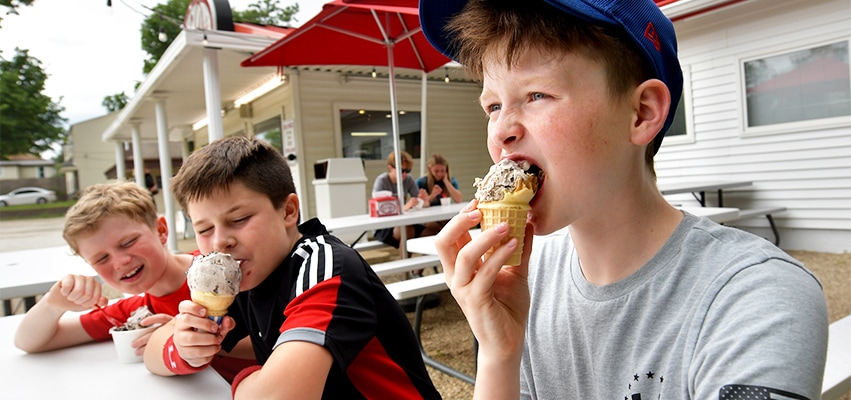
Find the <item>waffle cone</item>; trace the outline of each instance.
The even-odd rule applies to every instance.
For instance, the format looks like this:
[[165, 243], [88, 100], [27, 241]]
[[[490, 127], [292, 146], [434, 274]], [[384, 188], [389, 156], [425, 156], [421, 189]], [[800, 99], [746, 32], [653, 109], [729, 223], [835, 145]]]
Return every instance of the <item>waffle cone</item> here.
[[[519, 265], [521, 260], [526, 224], [527, 214], [531, 207], [527, 204], [508, 203], [496, 202], [486, 202], [478, 204], [478, 208], [482, 213], [482, 217], [481, 227], [483, 231], [488, 229], [502, 222], [508, 222], [510, 228], [508, 237], [499, 244], [501, 245], [507, 242], [512, 238], [517, 238], [519, 242], [518, 246], [515, 251], [506, 262], [506, 265]], [[495, 246], [485, 253], [486, 260], [490, 255], [498, 246]]]
[[233, 302], [236, 296], [234, 295], [224, 295], [210, 292], [196, 291], [191, 291], [191, 297], [192, 301], [207, 308], [208, 316], [217, 317], [227, 315], [227, 309]]

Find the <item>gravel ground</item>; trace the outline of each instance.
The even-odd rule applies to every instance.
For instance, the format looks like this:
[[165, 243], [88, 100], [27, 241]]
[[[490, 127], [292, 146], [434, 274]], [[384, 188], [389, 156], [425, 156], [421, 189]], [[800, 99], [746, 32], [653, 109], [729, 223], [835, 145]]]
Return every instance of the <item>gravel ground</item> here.
[[[474, 369], [473, 342], [472, 334], [459, 308], [449, 292], [445, 291], [441, 295], [441, 305], [423, 312], [423, 344], [427, 353], [439, 361], [472, 376]], [[830, 321], [832, 322], [851, 314], [851, 253], [837, 254], [801, 251], [788, 251], [791, 255], [804, 263], [818, 278], [824, 286]], [[473, 386], [429, 367], [430, 375], [440, 393], [448, 400], [472, 398]], [[844, 395], [841, 400], [851, 400], [851, 393]], [[409, 317], [413, 319], [413, 313], [409, 313]]]

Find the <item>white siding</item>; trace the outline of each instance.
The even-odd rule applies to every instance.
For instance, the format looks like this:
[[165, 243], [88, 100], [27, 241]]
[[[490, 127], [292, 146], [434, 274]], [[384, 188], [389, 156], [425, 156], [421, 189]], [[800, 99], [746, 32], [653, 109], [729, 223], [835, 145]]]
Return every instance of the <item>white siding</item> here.
[[[851, 250], [851, 126], [845, 126], [752, 136], [743, 135], [741, 60], [851, 38], [851, 4], [846, 0], [801, 0], [793, 1], [755, 0], [734, 5], [721, 10], [674, 23], [678, 34], [681, 63], [690, 71], [691, 93], [687, 93], [693, 112], [694, 143], [663, 145], [655, 160], [659, 181], [668, 182], [690, 180], [752, 180], [753, 187], [725, 192], [724, 204], [744, 208], [767, 206], [785, 206], [789, 211], [775, 216], [781, 235], [782, 248], [838, 252]], [[765, 236], [768, 224], [764, 218], [743, 221], [736, 225]], [[689, 196], [678, 196], [673, 199], [680, 202], [693, 201]]]

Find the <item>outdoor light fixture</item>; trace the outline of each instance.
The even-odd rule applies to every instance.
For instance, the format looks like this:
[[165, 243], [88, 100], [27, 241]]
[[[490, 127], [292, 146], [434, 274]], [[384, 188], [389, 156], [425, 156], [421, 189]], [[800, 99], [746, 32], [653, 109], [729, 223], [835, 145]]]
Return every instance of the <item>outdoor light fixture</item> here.
[[372, 78], [376, 78], [377, 77], [377, 73], [375, 67], [373, 67], [372, 72], [371, 74]]
[[387, 132], [353, 132], [352, 131], [351, 136], [356, 137], [362, 137], [381, 136], [387, 136]]
[[158, 37], [159, 41], [163, 42], [167, 42], [168, 38], [168, 37], [165, 31], [164, 27], [160, 27], [159, 30]]
[[204, 32], [203, 37], [203, 45], [206, 47], [208, 44], [208, 40], [206, 32]]
[[448, 67], [445, 67], [445, 73], [444, 82], [449, 84], [450, 80], [448, 73]]

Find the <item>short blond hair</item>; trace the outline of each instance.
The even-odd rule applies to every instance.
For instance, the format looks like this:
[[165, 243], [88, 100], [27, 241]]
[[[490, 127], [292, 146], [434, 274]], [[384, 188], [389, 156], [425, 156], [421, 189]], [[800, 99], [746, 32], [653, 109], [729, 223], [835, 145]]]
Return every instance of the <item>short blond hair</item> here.
[[67, 211], [63, 232], [63, 237], [74, 253], [78, 253], [78, 240], [88, 236], [100, 229], [102, 223], [105, 218], [113, 216], [123, 216], [147, 225], [154, 230], [158, 216], [156, 208], [150, 193], [133, 182], [115, 181], [109, 183], [92, 185], [84, 190], [79, 200]]

